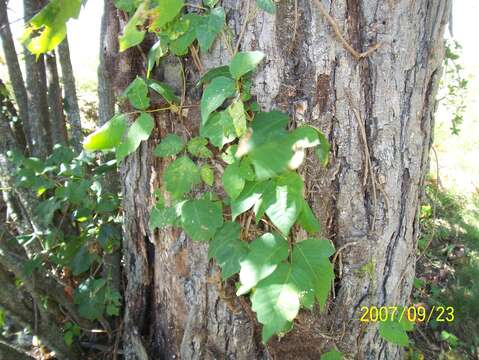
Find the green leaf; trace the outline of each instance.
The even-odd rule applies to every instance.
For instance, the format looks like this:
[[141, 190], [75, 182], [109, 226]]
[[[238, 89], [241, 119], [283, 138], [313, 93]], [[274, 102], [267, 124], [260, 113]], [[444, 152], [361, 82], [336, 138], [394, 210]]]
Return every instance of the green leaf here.
[[200, 172], [201, 178], [206, 185], [212, 186], [214, 183], [214, 173], [212, 169], [209, 165], [205, 164], [201, 167]]
[[204, 17], [204, 20], [197, 26], [196, 30], [196, 34], [200, 47], [203, 52], [208, 52], [212, 45], [217, 35], [220, 33], [224, 26], [226, 17], [224, 9], [221, 7], [217, 7], [212, 9], [210, 13]]
[[289, 172], [277, 178], [276, 187], [273, 192], [268, 194], [268, 196], [265, 195], [264, 202], [265, 211], [268, 216], [274, 225], [286, 236], [288, 235], [291, 228], [296, 221], [303, 207], [303, 181], [299, 175], [295, 172]]
[[238, 145], [231, 145], [220, 155], [222, 160], [227, 164], [231, 164], [235, 162], [237, 160], [236, 159], [235, 155], [237, 151]]
[[209, 246], [208, 253], [208, 259], [216, 258], [216, 260], [222, 270], [222, 278], [226, 279], [239, 272], [240, 270], [240, 261], [248, 254], [248, 244], [245, 242], [240, 240], [240, 232], [241, 228], [238, 223], [230, 222], [226, 222], [220, 230], [215, 235]]
[[255, 180], [255, 176], [254, 171], [248, 158], [246, 158], [241, 160], [240, 165], [240, 174], [245, 180], [249, 181], [253, 181]]
[[168, 51], [168, 45], [164, 38], [160, 37], [158, 41], [152, 46], [148, 53], [147, 64], [147, 78], [150, 78], [151, 70], [152, 72], [153, 68], [159, 64], [160, 59], [166, 55]]
[[386, 340], [392, 343], [397, 345], [406, 347], [410, 344], [408, 335], [406, 331], [399, 321], [395, 320], [390, 320], [380, 322], [379, 327], [379, 334]]
[[148, 86], [146, 82], [141, 78], [137, 77], [127, 88], [124, 93], [124, 94], [135, 108], [139, 110], [146, 110], [150, 105], [150, 101], [148, 95]]
[[204, 74], [198, 81], [196, 85], [197, 86], [210, 83], [212, 80], [218, 77], [224, 77], [231, 78], [231, 74], [229, 70], [229, 66], [220, 66], [222, 67], [218, 67], [211, 69]]
[[79, 250], [75, 255], [70, 265], [73, 276], [77, 276], [89, 270], [91, 266], [95, 259], [93, 255], [89, 253], [87, 246], [82, 246]]
[[235, 55], [231, 61], [229, 67], [230, 72], [233, 76], [237, 80], [241, 78], [241, 77], [249, 72], [254, 70], [257, 66], [265, 57], [264, 53], [257, 51], [253, 51], [249, 52], [240, 52]]
[[81, 317], [92, 321], [101, 318], [104, 312], [105, 307], [104, 303], [105, 299], [105, 291], [106, 279], [95, 279], [91, 277], [80, 284], [74, 291], [74, 303], [79, 306], [79, 313]]
[[247, 182], [241, 194], [235, 199], [231, 201], [231, 205], [232, 217], [233, 220], [239, 215], [245, 212], [255, 205], [259, 201], [268, 185], [266, 181], [261, 182]]
[[155, 29], [158, 28], [162, 28], [176, 17], [184, 6], [184, 0], [159, 0], [159, 5], [153, 9], [153, 13], [156, 18], [151, 27]]
[[276, 6], [273, 0], [256, 0], [256, 3], [258, 7], [267, 12], [273, 14], [276, 12]]
[[223, 174], [222, 178], [223, 186], [226, 192], [232, 199], [236, 199], [242, 192], [245, 185], [245, 181], [241, 174], [240, 169], [239, 162], [236, 162], [227, 166]]
[[284, 263], [279, 265], [272, 274], [260, 282], [257, 287], [251, 298], [252, 306], [252, 310], [256, 312], [258, 321], [263, 324], [262, 335], [262, 340], [264, 344], [275, 334], [283, 333], [290, 330], [292, 326], [292, 322], [299, 312], [300, 306], [300, 291], [292, 280], [292, 266]]
[[208, 138], [213, 145], [221, 149], [224, 145], [233, 141], [236, 139], [236, 131], [233, 122], [233, 120], [227, 110], [217, 113], [213, 114], [208, 120], [205, 125], [201, 126], [200, 131], [200, 135]]
[[308, 126], [303, 126], [296, 129], [292, 132], [290, 136], [293, 146], [297, 149], [303, 149], [307, 148], [314, 147], [320, 144], [319, 136], [319, 132], [315, 128]]
[[276, 268], [279, 263], [288, 257], [288, 242], [277, 234], [266, 233], [254, 241], [250, 245], [250, 252], [240, 263], [241, 267], [240, 276], [241, 287], [236, 291], [238, 296], [248, 293], [251, 289], [257, 285], [259, 281], [269, 276]]
[[179, 198], [192, 189], [194, 185], [201, 183], [200, 173], [197, 167], [189, 157], [184, 156], [177, 159], [169, 165], [164, 174], [164, 180], [166, 184], [166, 188], [175, 198]]
[[178, 220], [179, 216], [177, 207], [160, 207], [154, 206], [150, 214], [149, 226], [152, 231], [157, 228], [162, 229], [168, 226], [174, 226], [178, 225]]
[[159, 157], [163, 157], [174, 156], [183, 150], [185, 146], [185, 142], [182, 138], [175, 134], [168, 134], [160, 143], [154, 150], [154, 155]]
[[120, 10], [122, 10], [128, 13], [130, 13], [134, 11], [142, 1], [143, 0], [114, 0], [115, 7]]
[[223, 219], [221, 203], [205, 200], [194, 200], [186, 202], [183, 206], [181, 216], [182, 226], [186, 233], [192, 240], [201, 241], [206, 241], [211, 239], [219, 228], [223, 225]]
[[206, 124], [207, 121], [211, 113], [220, 107], [227, 98], [234, 96], [236, 91], [235, 82], [231, 78], [223, 77], [218, 77], [213, 79], [210, 84], [206, 87], [202, 97], [200, 106], [201, 110], [202, 125]]
[[334, 276], [333, 268], [328, 258], [334, 253], [334, 248], [329, 241], [311, 238], [300, 242], [295, 245], [293, 250], [292, 261], [293, 264], [303, 269], [312, 280], [314, 288], [315, 295], [322, 309], [324, 309]]
[[90, 151], [106, 150], [115, 148], [119, 145], [127, 128], [127, 120], [125, 115], [120, 114], [113, 117], [113, 118], [87, 137], [85, 138], [83, 146], [85, 150]]
[[152, 131], [154, 127], [154, 121], [150, 114], [145, 113], [141, 113], [137, 120], [133, 123], [129, 129], [126, 137], [124, 141], [117, 147], [116, 152], [116, 157], [118, 162], [120, 161], [130, 154], [136, 151], [140, 145], [142, 141], [148, 140]]
[[333, 349], [329, 351], [328, 352], [321, 355], [320, 360], [342, 360], [343, 358], [342, 353], [335, 349]]
[[51, 0], [43, 9], [30, 20], [22, 36], [22, 42], [32, 54], [39, 56], [41, 54], [51, 51], [63, 41], [66, 35], [66, 23], [71, 18], [78, 18], [81, 8], [82, 0]]
[[174, 90], [168, 85], [164, 83], [158, 82], [153, 80], [149, 80], [148, 84], [151, 89], [152, 89], [163, 97], [169, 104], [173, 104], [174, 103], [178, 104], [180, 103], [180, 99], [179, 97], [175, 95]]
[[196, 38], [196, 31], [200, 23], [202, 23], [202, 17], [194, 13], [190, 13], [182, 17], [182, 21], [183, 20], [189, 23], [189, 27], [187, 31], [182, 35], [178, 38], [170, 42], [170, 50], [174, 55], [179, 56], [185, 56], [188, 52], [189, 46], [193, 43]]
[[148, 14], [147, 3], [142, 1], [139, 5], [134, 15], [130, 19], [123, 29], [123, 34], [119, 38], [119, 51], [122, 52], [130, 48], [140, 44], [143, 40], [146, 34], [146, 30], [138, 30], [145, 22], [147, 18]]
[[240, 137], [246, 133], [247, 129], [247, 124], [246, 115], [243, 102], [240, 100], [236, 100], [229, 106], [227, 110], [233, 121], [234, 126], [237, 136]]
[[217, 4], [219, 0], [203, 0], [203, 3], [204, 5], [209, 7], [212, 8]]
[[324, 167], [326, 167], [329, 161], [329, 154], [331, 147], [328, 141], [325, 136], [321, 133], [319, 133], [320, 144], [318, 148], [316, 150], [316, 154], [321, 163]]
[[301, 225], [308, 233], [313, 234], [317, 233], [321, 230], [321, 226], [318, 220], [307, 202], [303, 199], [303, 203], [301, 213], [299, 214], [298, 221], [299, 225]]
[[194, 156], [200, 158], [210, 158], [214, 155], [212, 153], [206, 146], [208, 143], [207, 139], [200, 137], [195, 137], [188, 142], [187, 148], [189, 153]]
[[55, 211], [59, 210], [61, 206], [60, 203], [55, 200], [55, 198], [49, 198], [49, 199], [39, 202], [35, 208], [33, 213], [35, 218], [42, 224], [46, 226], [51, 225]]

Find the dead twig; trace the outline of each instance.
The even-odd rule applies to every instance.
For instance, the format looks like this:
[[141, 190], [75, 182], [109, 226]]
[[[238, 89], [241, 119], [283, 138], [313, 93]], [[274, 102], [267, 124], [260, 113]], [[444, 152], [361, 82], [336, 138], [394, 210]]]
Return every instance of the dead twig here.
[[237, 41], [233, 55], [236, 54], [239, 50], [241, 43], [243, 37], [247, 27], [248, 21], [249, 23], [250, 9], [250, 0], [247, 0], [246, 3], [246, 15]]
[[363, 186], [366, 186], [367, 180], [368, 170], [371, 175], [371, 180], [373, 191], [373, 202], [374, 207], [373, 220], [371, 228], [374, 231], [376, 219], [377, 197], [377, 189], [378, 183], [375, 175], [373, 171], [372, 161], [371, 159], [370, 152], [367, 140], [367, 137], [364, 124], [361, 116], [359, 112], [355, 106], [354, 106], [350, 92], [346, 88], [345, 92], [349, 102], [349, 104], [354, 114], [358, 124], [363, 145], [366, 164], [365, 169], [365, 174], [363, 178]]
[[323, 5], [320, 0], [314, 0], [321, 13], [326, 19], [330, 25], [333, 29], [333, 30], [345, 49], [357, 60], [361, 60], [361, 59], [365, 58], [375, 51], [380, 48], [381, 44], [378, 43], [369, 48], [367, 51], [360, 53], [353, 48], [346, 40], [342, 34], [335, 20], [331, 17], [326, 9]]

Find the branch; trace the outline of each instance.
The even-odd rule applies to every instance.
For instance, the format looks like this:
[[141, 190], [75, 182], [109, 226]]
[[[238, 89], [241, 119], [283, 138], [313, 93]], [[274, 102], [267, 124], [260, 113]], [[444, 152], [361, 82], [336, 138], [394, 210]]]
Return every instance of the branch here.
[[335, 20], [331, 17], [326, 9], [323, 5], [320, 0], [314, 0], [319, 9], [321, 13], [326, 19], [330, 25], [333, 29], [336, 35], [344, 47], [356, 60], [360, 60], [368, 56], [375, 51], [380, 48], [381, 44], [379, 43], [375, 44], [366, 51], [362, 53], [360, 53], [353, 48], [346, 40], [342, 34]]

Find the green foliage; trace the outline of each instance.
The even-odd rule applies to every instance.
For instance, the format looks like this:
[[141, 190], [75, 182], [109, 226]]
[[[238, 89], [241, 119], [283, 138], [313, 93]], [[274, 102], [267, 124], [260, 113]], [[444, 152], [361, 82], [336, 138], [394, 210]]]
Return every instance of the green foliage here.
[[188, 201], [183, 205], [181, 213], [181, 224], [186, 233], [194, 240], [203, 241], [210, 240], [215, 234], [217, 229], [221, 227], [223, 223], [222, 207], [220, 203], [207, 200], [191, 200], [193, 201]]
[[269, 276], [283, 260], [287, 258], [289, 254], [287, 241], [277, 234], [266, 233], [254, 241], [250, 245], [250, 250], [247, 256], [240, 263], [241, 267], [240, 276], [241, 287], [237, 290], [237, 295], [242, 295], [247, 293], [263, 279]]
[[214, 257], [221, 268], [222, 274], [222, 278], [226, 279], [239, 272], [241, 268], [240, 263], [247, 254], [248, 252], [248, 244], [240, 239], [240, 233], [241, 229], [239, 224], [235, 222], [226, 222], [221, 229], [219, 229], [210, 243], [208, 253], [208, 258], [211, 259]]
[[[442, 341], [441, 347], [448, 347], [460, 353], [463, 358], [472, 358], [477, 355], [477, 348], [479, 344], [479, 324], [476, 320], [479, 316], [479, 308], [477, 300], [479, 296], [479, 198], [476, 193], [469, 199], [449, 191], [441, 190], [432, 181], [426, 188], [426, 198], [421, 207], [420, 217], [421, 229], [421, 236], [419, 240], [419, 249], [424, 255], [417, 265], [417, 278], [414, 290], [414, 301], [426, 303], [429, 307], [436, 306], [450, 306], [454, 308], [454, 322], [437, 322], [431, 321], [426, 331], [432, 332], [431, 336]], [[443, 355], [436, 353], [438, 358]], [[457, 344], [452, 346], [451, 341]], [[452, 336], [447, 336], [443, 331]], [[458, 338], [456, 342], [453, 337]]]
[[69, 347], [72, 345], [74, 338], [80, 337], [81, 333], [81, 328], [76, 324], [69, 322], [65, 324], [64, 331], [64, 340], [67, 346]]
[[154, 127], [154, 120], [151, 115], [145, 113], [141, 113], [134, 123], [129, 128], [125, 139], [117, 146], [116, 151], [116, 156], [118, 161], [120, 161], [130, 154], [134, 152], [140, 145], [142, 141], [148, 140], [149, 137]]
[[[379, 334], [386, 340], [394, 344], [401, 346], [407, 347], [410, 343], [409, 338], [407, 334], [408, 331], [412, 331], [414, 328], [414, 324], [410, 322], [406, 319], [406, 316], [401, 319], [397, 316], [393, 319], [389, 317], [387, 321], [381, 321], [379, 325]], [[401, 307], [398, 311], [399, 314], [403, 312]]]
[[[190, 135], [187, 142], [175, 134], [168, 134], [153, 151], [156, 156], [167, 158], [173, 157], [163, 173], [164, 188], [170, 196], [157, 196], [157, 202], [151, 212], [149, 223], [151, 230], [169, 227], [181, 228], [192, 240], [209, 242], [208, 258], [215, 259], [221, 270], [222, 279], [228, 279], [239, 273], [238, 296], [250, 293], [252, 306], [263, 328], [262, 341], [266, 342], [274, 335], [289, 331], [301, 307], [313, 309], [316, 300], [324, 310], [334, 275], [329, 258], [335, 251], [330, 242], [314, 238], [296, 242], [287, 240], [292, 228], [296, 224], [312, 234], [320, 232], [320, 224], [304, 197], [304, 181], [295, 170], [300, 167], [309, 148], [316, 148], [318, 157], [323, 166], [327, 163], [329, 146], [323, 134], [307, 125], [288, 132], [289, 116], [278, 111], [262, 112], [254, 101], [252, 75], [265, 56], [258, 51], [236, 53], [229, 64], [208, 70], [198, 81], [197, 86], [203, 86], [200, 108], [201, 119], [198, 136]], [[178, 56], [186, 55], [196, 40], [202, 52], [208, 51], [225, 24], [225, 13], [215, 0], [204, 0], [205, 9], [182, 16], [183, 1], [154, 3], [150, 8], [132, 1], [119, 4], [124, 11], [133, 14], [120, 41], [123, 50], [142, 41], [146, 32], [154, 32], [158, 39], [149, 53], [146, 66], [147, 78], [163, 56], [170, 52]], [[170, 104], [170, 110], [174, 112], [181, 110], [180, 100], [167, 84], [136, 78], [123, 94], [140, 115], [121, 143], [117, 141], [107, 146], [116, 148], [118, 161], [135, 151], [141, 142], [148, 139], [155, 122], [146, 112], [150, 107], [149, 89], [155, 91]], [[258, 225], [262, 219], [274, 228], [274, 233], [265, 233], [249, 244], [236, 218], [241, 215], [248, 224], [253, 214]], [[92, 281], [85, 283], [83, 293], [100, 293], [83, 301], [91, 314], [93, 305], [101, 309], [104, 300], [101, 294], [102, 284]], [[201, 181], [215, 190], [215, 172], [218, 168], [226, 198], [221, 199], [222, 192], [187, 196]], [[258, 1], [258, 5], [270, 12], [275, 12], [274, 2]], [[198, 166], [185, 152], [185, 148], [191, 157], [199, 161]], [[89, 263], [89, 259], [80, 262]]]
[[342, 360], [343, 358], [342, 353], [335, 349], [333, 349], [321, 355], [320, 360]]
[[265, 11], [270, 13], [273, 14], [276, 12], [276, 6], [273, 0], [256, 0], [256, 2], [257, 6]]
[[[114, 169], [115, 162], [100, 163], [91, 153], [83, 153], [76, 156], [70, 148], [57, 145], [51, 155], [44, 160], [29, 158], [14, 152], [10, 153], [9, 159], [16, 167], [15, 180], [18, 187], [27, 189], [36, 195], [38, 204], [35, 209], [33, 221], [42, 227], [33, 233], [18, 236], [17, 240], [22, 246], [32, 241], [39, 242], [43, 250], [41, 254], [35, 254], [24, 266], [24, 273], [28, 275], [41, 268], [48, 269], [57, 273], [64, 272], [71, 274], [71, 283], [79, 283], [74, 293], [74, 302], [78, 307], [80, 315], [87, 319], [98, 319], [106, 315], [118, 315], [121, 304], [121, 296], [117, 291], [112, 289], [109, 279], [90, 276], [94, 269], [101, 269], [103, 255], [118, 251], [121, 241], [121, 237], [118, 195], [106, 191], [102, 186], [106, 174]], [[64, 338], [67, 345], [71, 345], [72, 341], [79, 336], [79, 330], [76, 325], [66, 324]], [[98, 137], [90, 142], [103, 149], [106, 140]]]
[[185, 143], [182, 138], [175, 134], [168, 134], [160, 143], [154, 150], [154, 155], [159, 157], [163, 157], [174, 156], [181, 152], [185, 148]]
[[234, 96], [236, 92], [236, 88], [234, 80], [230, 78], [222, 76], [214, 78], [209, 85], [205, 88], [201, 101], [201, 111], [202, 125], [206, 124], [212, 112], [219, 108], [224, 102], [228, 98]]
[[200, 172], [194, 162], [188, 156], [183, 156], [171, 163], [166, 170], [164, 176], [164, 180], [166, 185], [166, 189], [171, 192], [174, 197], [179, 198], [183, 196], [186, 193], [192, 190], [193, 186], [199, 184], [201, 180], [200, 177]]
[[127, 128], [127, 120], [124, 115], [120, 114], [115, 116], [101, 127], [93, 133], [88, 136], [84, 141], [84, 149], [89, 151], [93, 151], [113, 149], [117, 147], [120, 143]]
[[50, 2], [37, 14], [30, 20], [22, 36], [22, 42], [32, 54], [38, 55], [51, 51], [62, 42], [66, 35], [67, 30], [66, 25], [67, 21], [72, 18], [78, 18], [82, 4], [82, 0], [50, 0]]
[[445, 44], [444, 75], [441, 79], [441, 87], [440, 91], [441, 97], [445, 102], [445, 106], [451, 115], [451, 131], [453, 135], [458, 135], [460, 131], [460, 127], [464, 120], [464, 114], [466, 110], [466, 103], [468, 88], [468, 80], [464, 77], [463, 68], [460, 63], [460, 58], [462, 47], [457, 41], [452, 41], [446, 40]]
[[265, 57], [264, 53], [257, 51], [250, 52], [240, 52], [234, 56], [230, 63], [229, 70], [234, 79], [238, 80], [243, 76], [251, 71], [255, 70], [258, 65]]

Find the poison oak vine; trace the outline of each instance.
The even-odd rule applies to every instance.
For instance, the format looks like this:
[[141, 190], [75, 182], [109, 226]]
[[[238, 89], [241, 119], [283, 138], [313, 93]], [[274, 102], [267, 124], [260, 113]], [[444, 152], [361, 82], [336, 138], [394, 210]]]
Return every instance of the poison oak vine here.
[[[196, 85], [204, 87], [200, 105], [199, 134], [186, 138], [172, 133], [165, 136], [154, 150], [154, 156], [172, 158], [163, 175], [163, 185], [170, 196], [163, 198], [162, 191], [155, 192], [157, 201], [151, 212], [150, 229], [173, 227], [181, 228], [194, 241], [209, 242], [208, 256], [220, 266], [223, 281], [239, 273], [237, 296], [249, 295], [253, 310], [263, 327], [263, 342], [268, 341], [273, 335], [289, 331], [301, 307], [312, 309], [317, 301], [323, 310], [335, 275], [329, 257], [335, 252], [331, 242], [313, 237], [320, 232], [320, 225], [304, 196], [304, 181], [296, 171], [301, 165], [308, 151], [314, 150], [323, 166], [328, 162], [329, 144], [321, 132], [309, 125], [286, 131], [290, 117], [278, 111], [263, 112], [252, 97], [253, 73], [266, 56], [259, 51], [241, 52], [236, 51], [228, 64], [206, 71]], [[226, 15], [218, 0], [203, 0], [203, 6], [188, 4], [181, 0], [114, 0], [116, 7], [127, 14], [129, 20], [119, 39], [120, 52], [141, 44], [148, 32], [156, 35], [157, 41], [150, 49], [146, 61], [145, 78], [138, 76], [125, 90], [124, 97], [135, 110], [129, 113], [120, 113], [84, 140], [84, 148], [88, 151], [115, 151], [118, 163], [137, 150], [142, 142], [148, 140], [155, 125], [152, 112], [170, 111], [182, 115], [186, 105], [168, 84], [151, 79], [152, 71], [168, 53], [182, 58], [190, 53], [198, 69], [202, 71], [197, 51], [207, 53], [225, 26]], [[82, 0], [51, 0], [47, 6], [30, 21], [24, 35], [24, 44], [34, 54], [39, 55], [54, 49], [65, 37], [67, 20], [78, 17]], [[274, 230], [263, 234], [254, 240], [246, 238], [249, 232], [236, 221], [244, 212], [258, 223], [265, 222]], [[405, 333], [405, 327], [392, 322], [380, 324], [381, 335], [390, 341]], [[289, 235], [294, 224], [303, 228], [312, 238], [293, 241]], [[150, 91], [158, 93], [169, 105], [161, 108], [151, 108]], [[256, 4], [263, 10], [274, 13], [276, 9], [274, 0], [256, 0]], [[192, 196], [192, 190], [203, 182], [211, 190], [199, 196]], [[64, 329], [75, 337], [78, 329]], [[135, 120], [130, 126], [128, 120], [132, 116]], [[184, 8], [190, 8], [193, 12], [185, 13]], [[221, 185], [214, 180], [221, 177]]]

